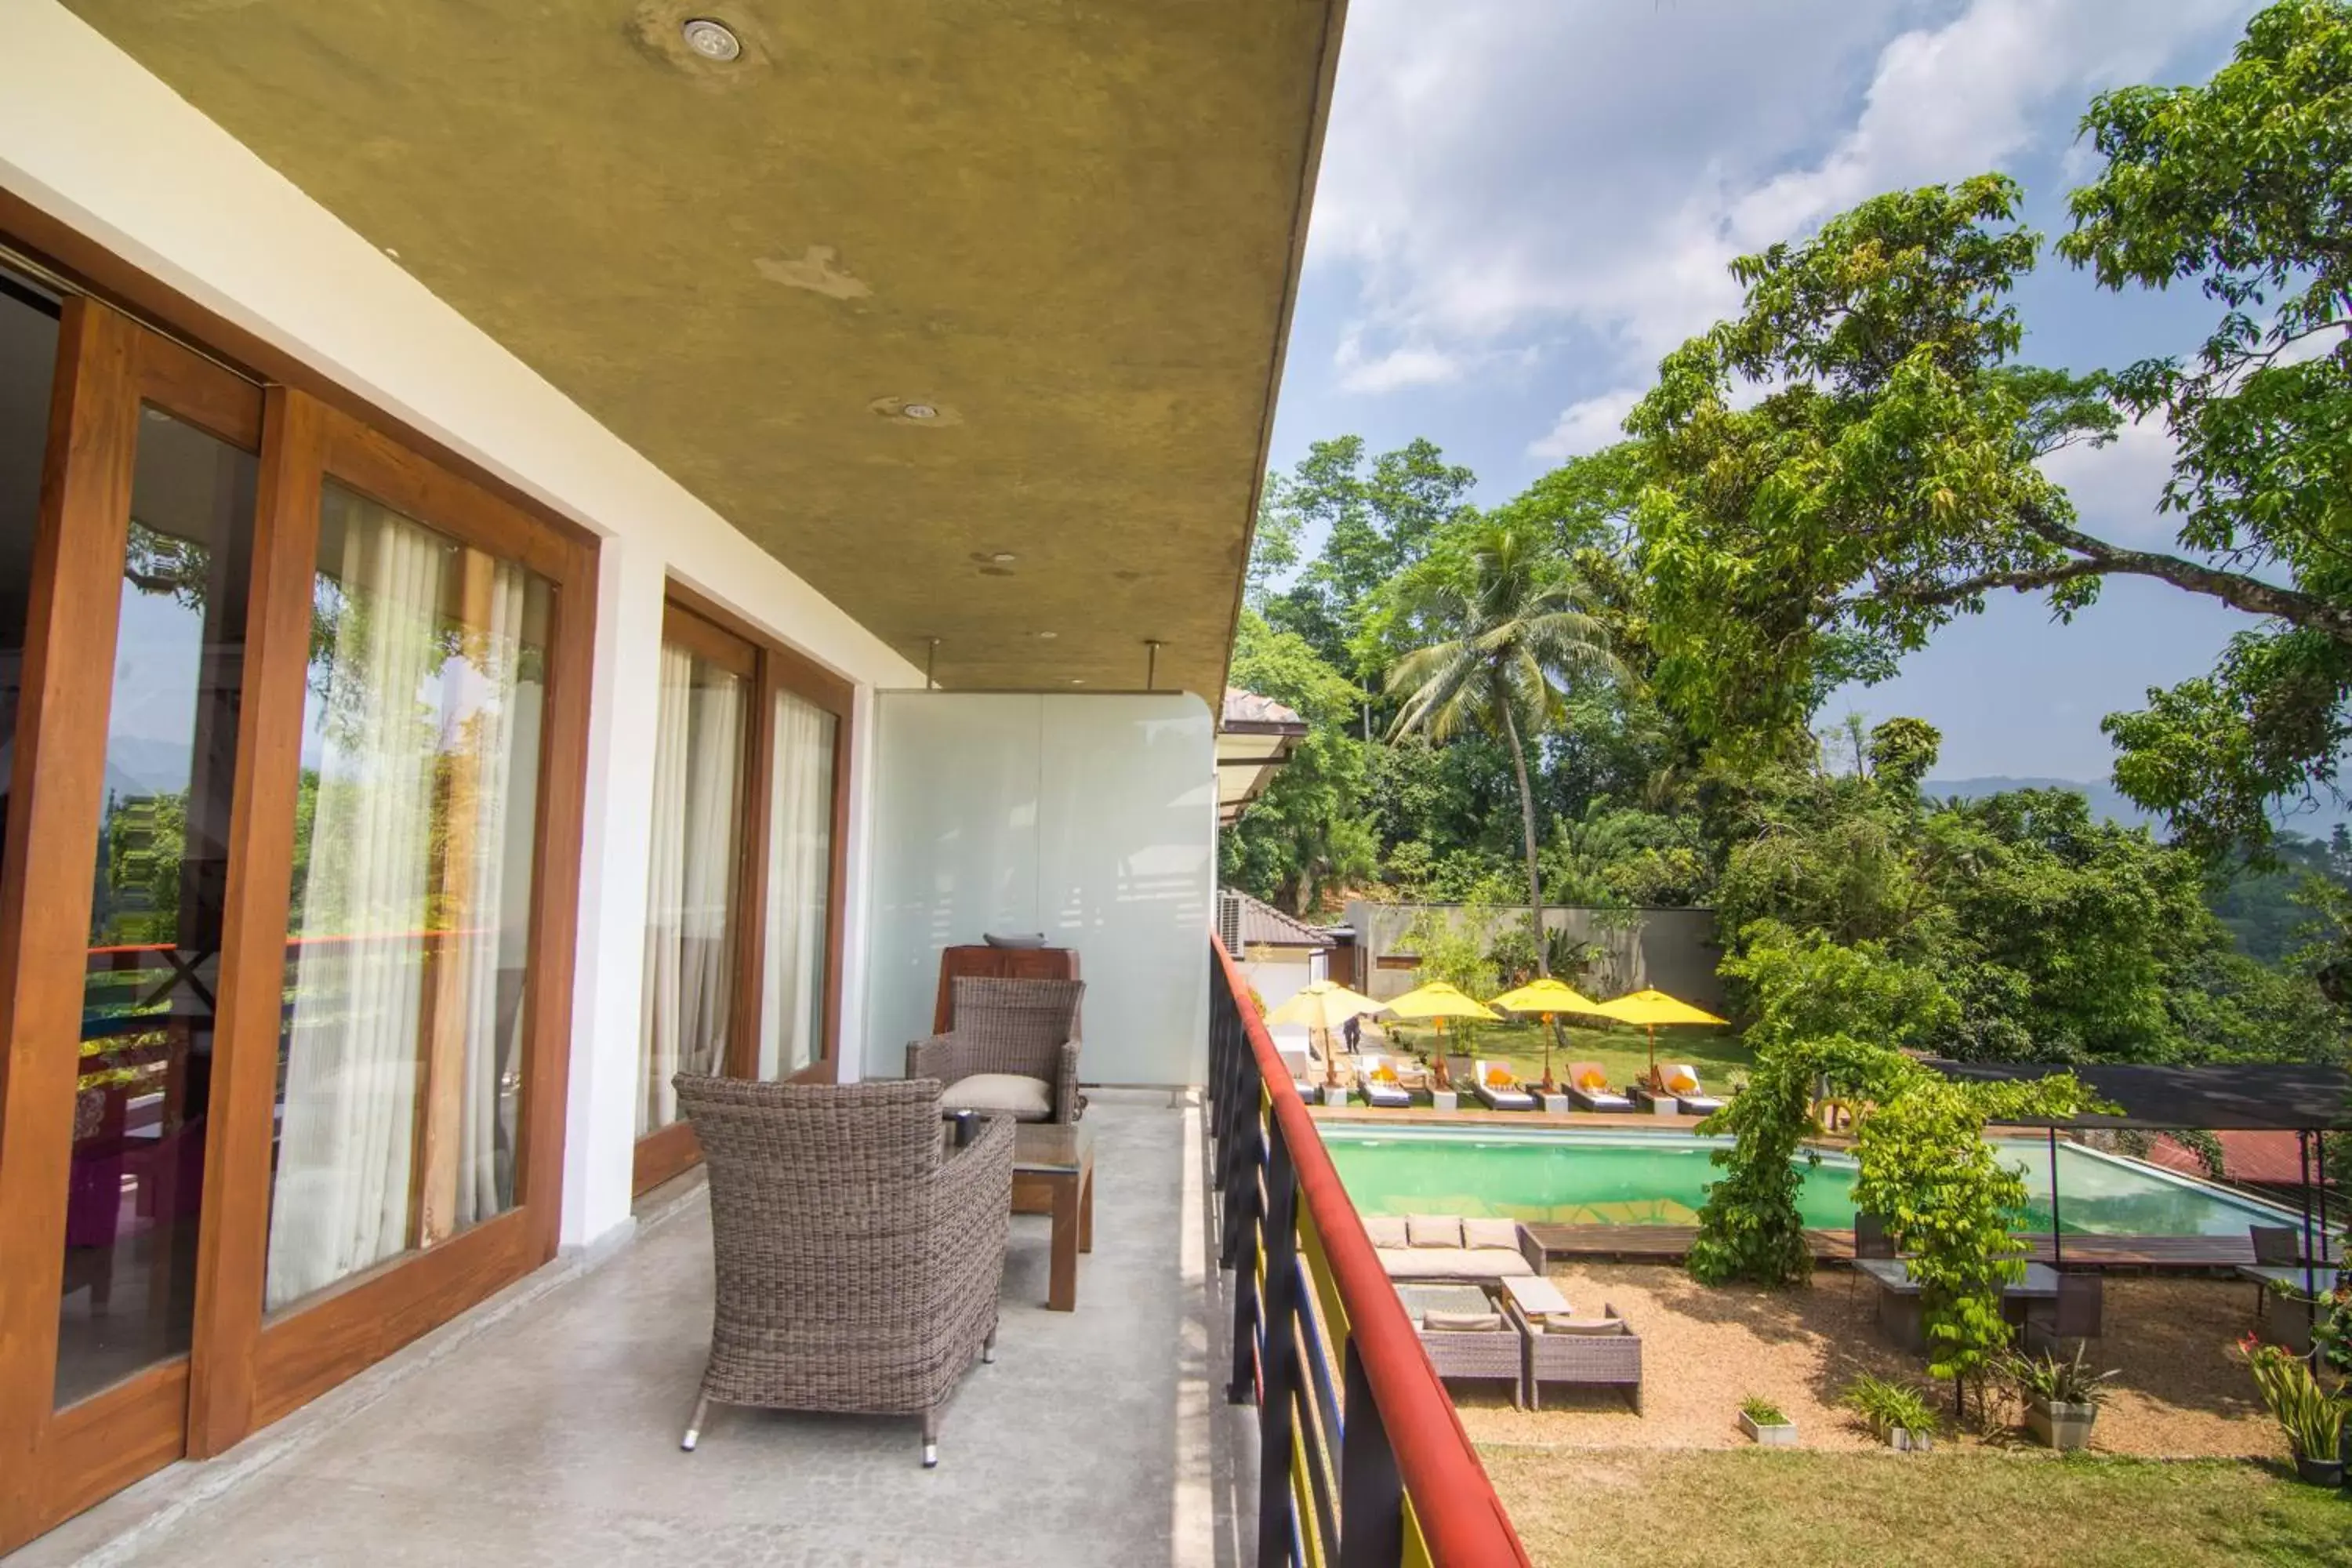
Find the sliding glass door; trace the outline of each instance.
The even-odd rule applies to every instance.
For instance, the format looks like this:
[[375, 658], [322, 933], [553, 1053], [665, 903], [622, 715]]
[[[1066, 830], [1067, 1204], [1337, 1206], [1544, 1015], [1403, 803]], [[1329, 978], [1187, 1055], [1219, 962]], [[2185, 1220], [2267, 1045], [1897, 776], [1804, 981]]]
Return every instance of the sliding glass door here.
[[636, 1186], [641, 1191], [676, 1176], [700, 1157], [688, 1128], [677, 1122], [672, 1077], [680, 1070], [776, 1079], [830, 1077], [837, 1052], [840, 835], [850, 697], [849, 687], [714, 606], [677, 589], [665, 618], [642, 1003]]
[[662, 649], [642, 986], [640, 1072], [636, 1100], [637, 1185], [653, 1185], [691, 1164], [698, 1152], [678, 1118], [673, 1079], [679, 1072], [708, 1074], [723, 1071], [735, 1029], [748, 746], [758, 656], [752, 647], [674, 603], [667, 609]]
[[0, 738], [10, 742], [0, 823], [0, 1552], [181, 1454], [214, 1454], [546, 1260], [556, 1243], [594, 563], [593, 544], [298, 391], [260, 385], [107, 308], [0, 274]]

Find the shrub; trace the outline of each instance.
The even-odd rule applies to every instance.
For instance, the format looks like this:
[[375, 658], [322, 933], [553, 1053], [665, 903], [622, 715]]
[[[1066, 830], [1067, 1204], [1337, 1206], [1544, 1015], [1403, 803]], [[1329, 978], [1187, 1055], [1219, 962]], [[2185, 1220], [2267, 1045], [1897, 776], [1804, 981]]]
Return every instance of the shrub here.
[[1932, 1405], [1920, 1390], [1906, 1383], [1864, 1373], [1856, 1377], [1846, 1389], [1842, 1402], [1860, 1416], [1874, 1435], [1883, 1438], [1896, 1429], [1917, 1434], [1934, 1434], [1939, 1422]]
[[1776, 1403], [1760, 1395], [1750, 1394], [1742, 1399], [1740, 1409], [1750, 1422], [1759, 1426], [1771, 1426], [1790, 1424], [1788, 1417]]
[[2347, 1409], [2345, 1396], [2324, 1390], [2306, 1363], [2277, 1345], [2241, 1343], [2266, 1406], [2298, 1458], [2327, 1460], [2337, 1457]]

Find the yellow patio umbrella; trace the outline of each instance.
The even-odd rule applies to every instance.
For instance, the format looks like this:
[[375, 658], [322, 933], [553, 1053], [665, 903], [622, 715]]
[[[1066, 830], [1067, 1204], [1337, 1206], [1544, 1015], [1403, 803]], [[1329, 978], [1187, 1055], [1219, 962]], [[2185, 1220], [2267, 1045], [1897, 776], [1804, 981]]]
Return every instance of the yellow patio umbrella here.
[[1598, 1015], [1618, 1022], [1643, 1026], [1648, 1035], [1651, 1082], [1654, 1088], [1657, 1076], [1655, 1058], [1655, 1028], [1663, 1025], [1724, 1025], [1728, 1021], [1655, 989], [1644, 989], [1600, 1004], [1594, 1010]]
[[1350, 1017], [1379, 1011], [1382, 1004], [1335, 982], [1325, 980], [1312, 982], [1265, 1015], [1267, 1025], [1305, 1026], [1322, 1033], [1326, 1081], [1333, 1081], [1329, 1032], [1343, 1027]]
[[1433, 1057], [1435, 1078], [1441, 1087], [1448, 1083], [1443, 1050], [1445, 1019], [1454, 1018], [1491, 1022], [1501, 1021], [1496, 1014], [1447, 982], [1429, 982], [1390, 1001], [1382, 1010], [1403, 1021], [1432, 1021], [1439, 1037], [1438, 1048]]
[[1550, 1026], [1558, 1014], [1601, 1014], [1601, 1005], [1556, 978], [1544, 976], [1490, 1000], [1489, 1006], [1511, 1013], [1538, 1016], [1544, 1026], [1544, 1068], [1541, 1087], [1547, 1094], [1557, 1090], [1551, 1063], [1553, 1039]]

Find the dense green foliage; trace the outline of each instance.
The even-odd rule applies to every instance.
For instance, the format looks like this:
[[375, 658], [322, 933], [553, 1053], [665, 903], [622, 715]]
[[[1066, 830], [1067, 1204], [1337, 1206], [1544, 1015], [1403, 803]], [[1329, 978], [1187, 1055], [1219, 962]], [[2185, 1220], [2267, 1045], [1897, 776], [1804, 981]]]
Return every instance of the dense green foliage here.
[[[2201, 87], [2110, 92], [2084, 121], [2095, 165], [2058, 251], [2115, 290], [2193, 282], [2221, 313], [2200, 354], [2084, 374], [2025, 366], [2018, 285], [2043, 258], [2015, 182], [1997, 174], [1868, 199], [1806, 237], [1738, 261], [1741, 311], [1668, 355], [1621, 445], [1567, 463], [1499, 507], [1472, 505], [1473, 476], [1424, 439], [1380, 454], [1353, 436], [1323, 442], [1266, 487], [1234, 681], [1297, 707], [1314, 733], [1224, 846], [1227, 879], [1305, 914], [1358, 895], [1474, 905], [1714, 906], [1739, 1016], [1767, 1054], [1780, 1038], [1891, 1046], [1982, 1060], [2338, 1059], [2352, 992], [2352, 844], [2320, 847], [2275, 830], [2280, 797], [2326, 795], [2347, 734], [2352, 579], [2339, 559], [2352, 477], [2352, 209], [2341, 188], [2352, 97], [2352, 0], [2290, 0], [2258, 16], [2231, 64]], [[1919, 717], [1820, 726], [1828, 692], [1883, 675], [1994, 592], [2042, 592], [2063, 616], [2118, 574], [2150, 578], [2244, 611], [2249, 626], [2214, 671], [2108, 721], [2124, 793], [2164, 819], [2166, 838], [2095, 818], [2075, 792], [2026, 789], [1965, 802], [1925, 798], [1940, 737]], [[2130, 550], [2088, 535], [2042, 460], [2070, 446], [2108, 442], [2128, 419], [2164, 419], [2181, 451], [2168, 496], [2179, 552]], [[1934, 999], [1892, 1023], [1794, 1028], [1782, 990], [1817, 982], [1834, 953]], [[1504, 984], [1563, 959], [1486, 921], [1487, 947], [1453, 966]], [[1721, 1236], [1718, 1272], [1775, 1275], [1792, 1238]], [[1795, 1057], [1758, 1075], [1767, 1100], [1821, 1069]]]

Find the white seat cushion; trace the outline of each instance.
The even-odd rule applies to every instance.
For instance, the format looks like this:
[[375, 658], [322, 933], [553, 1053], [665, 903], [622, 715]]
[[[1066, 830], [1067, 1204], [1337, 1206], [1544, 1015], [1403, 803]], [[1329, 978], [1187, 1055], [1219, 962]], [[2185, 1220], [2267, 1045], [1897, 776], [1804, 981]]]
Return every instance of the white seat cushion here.
[[1436, 1248], [1459, 1249], [1464, 1246], [1462, 1222], [1457, 1216], [1409, 1215], [1406, 1219], [1409, 1246], [1418, 1248]]
[[971, 1075], [945, 1087], [940, 1102], [945, 1110], [967, 1110], [1009, 1115], [1023, 1121], [1048, 1121], [1053, 1113], [1051, 1086], [1043, 1079], [1024, 1075], [1003, 1073], [982, 1073]]
[[1363, 1222], [1368, 1236], [1377, 1249], [1402, 1248], [1409, 1245], [1406, 1220], [1401, 1216], [1364, 1215]]
[[1461, 1221], [1462, 1244], [1472, 1248], [1504, 1248], [1516, 1252], [1518, 1247], [1518, 1228], [1516, 1221], [1507, 1218], [1471, 1217]]
[[1533, 1270], [1525, 1257], [1515, 1250], [1409, 1247], [1379, 1249], [1378, 1255], [1385, 1271], [1392, 1279], [1497, 1279], [1507, 1276], [1532, 1274]]

